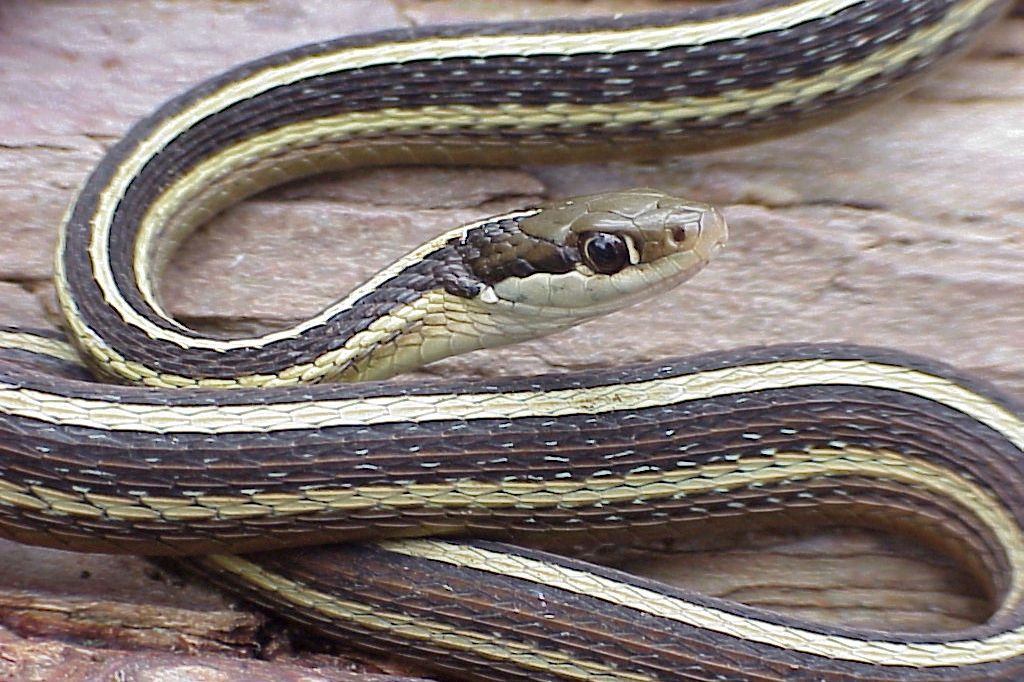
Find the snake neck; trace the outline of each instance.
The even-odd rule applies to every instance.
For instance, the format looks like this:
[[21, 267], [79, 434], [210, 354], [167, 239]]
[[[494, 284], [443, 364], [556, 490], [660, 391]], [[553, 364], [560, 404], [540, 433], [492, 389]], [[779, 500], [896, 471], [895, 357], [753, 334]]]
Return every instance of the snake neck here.
[[[303, 47], [239, 67], [175, 99], [135, 128], [106, 156], [83, 189], [64, 226], [56, 269], [57, 289], [72, 335], [97, 367], [133, 380], [162, 385], [193, 385], [204, 379], [221, 380], [211, 364], [230, 354], [253, 384], [279, 381], [265, 366], [245, 358], [283, 340], [281, 332], [225, 345], [185, 329], [162, 311], [152, 285], [173, 248], [191, 229], [243, 197], [288, 180], [318, 172], [393, 164], [507, 164], [578, 160], [601, 154], [651, 156], [732, 144], [831, 119], [905, 83], [957, 50], [1009, 5], [1005, 0], [804, 0], [800, 2], [749, 2], [729, 8], [595, 22], [565, 22], [507, 26], [479, 35], [479, 26], [360, 36]], [[198, 357], [191, 369], [176, 365], [183, 350]], [[283, 344], [282, 351], [299, 357], [305, 350]], [[308, 322], [287, 332], [295, 337]], [[783, 49], [788, 59], [770, 58]]]
[[[516, 250], [544, 247], [519, 230], [519, 219], [535, 212], [525, 211], [462, 226], [430, 241], [385, 268], [341, 300], [300, 325], [255, 339], [226, 340], [206, 337], [179, 324], [156, 305], [150, 305], [137, 288], [128, 287], [130, 323], [120, 334], [106, 331], [119, 323], [114, 310], [81, 309], [80, 296], [64, 303], [88, 314], [69, 317], [72, 333], [92, 365], [102, 375], [117, 379], [125, 376], [145, 384], [166, 387], [202, 386], [229, 388], [385, 378], [447, 356], [523, 338], [523, 334], [503, 327], [508, 321], [495, 319], [489, 306], [480, 300], [503, 268], [501, 253], [515, 260]], [[157, 339], [142, 340], [131, 337], [138, 329], [156, 331], [179, 345], [176, 353], [163, 353]], [[86, 326], [90, 314], [99, 321], [100, 334]], [[110, 253], [112, 261], [126, 257], [123, 249]]]

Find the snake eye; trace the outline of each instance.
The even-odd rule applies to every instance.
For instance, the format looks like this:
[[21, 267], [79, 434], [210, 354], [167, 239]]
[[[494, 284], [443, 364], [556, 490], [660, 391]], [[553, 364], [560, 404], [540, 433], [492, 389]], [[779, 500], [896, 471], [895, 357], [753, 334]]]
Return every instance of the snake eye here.
[[584, 235], [582, 243], [581, 253], [584, 263], [597, 273], [608, 275], [614, 274], [623, 269], [630, 260], [628, 247], [623, 237], [613, 234], [597, 232]]

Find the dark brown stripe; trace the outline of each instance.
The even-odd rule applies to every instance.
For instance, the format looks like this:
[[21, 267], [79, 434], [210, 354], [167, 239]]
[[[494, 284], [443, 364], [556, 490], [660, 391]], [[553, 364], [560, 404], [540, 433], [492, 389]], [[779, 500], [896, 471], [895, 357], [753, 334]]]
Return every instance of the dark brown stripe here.
[[[182, 488], [219, 496], [241, 488], [270, 492], [294, 492], [315, 482], [325, 486], [386, 484], [397, 481], [440, 483], [453, 478], [536, 481], [597, 476], [615, 477], [724, 462], [728, 456], [757, 458], [766, 447], [788, 452], [827, 447], [836, 440], [869, 450], [886, 449], [928, 459], [955, 471], [988, 480], [985, 470], [1020, 457], [1019, 451], [995, 433], [959, 413], [914, 396], [879, 389], [819, 386], [752, 392], [635, 411], [545, 418], [489, 419], [335, 427], [262, 433], [158, 433], [101, 430], [6, 416], [0, 418], [0, 432], [11, 435], [0, 446], [8, 480], [25, 484], [41, 484], [60, 489], [78, 485], [97, 493], [119, 495], [142, 489], [153, 495], [171, 495]], [[76, 470], [103, 471], [103, 475], [85, 476]]]
[[[178, 497], [186, 491], [235, 496], [240, 489], [263, 493], [296, 493], [310, 486], [333, 488], [374, 484], [441, 483], [454, 479], [539, 481], [677, 470], [723, 461], [723, 457], [758, 458], [766, 447], [783, 452], [828, 447], [835, 440], [870, 450], [885, 449], [928, 461], [970, 478], [997, 497], [1020, 521], [1024, 513], [1024, 461], [1019, 450], [998, 434], [961, 413], [925, 399], [893, 391], [852, 386], [815, 386], [746, 393], [635, 411], [547, 418], [493, 419], [387, 424], [253, 434], [225, 434], [109, 432], [11, 417], [0, 417], [0, 475], [10, 483], [133, 498], [138, 494]], [[313, 542], [332, 529], [334, 538], [468, 528], [494, 537], [512, 528], [530, 530], [571, 529], [583, 519], [589, 528], [618, 527], [627, 521], [690, 518], [697, 503], [688, 498], [654, 508], [633, 503], [576, 510], [575, 521], [564, 510], [442, 509], [428, 507], [402, 512], [384, 508], [353, 514], [330, 512], [312, 513], [300, 519], [194, 523], [185, 527], [163, 522], [134, 524], [104, 519], [89, 523], [72, 518], [54, 520], [33, 516], [31, 523], [71, 524], [106, 537], [178, 537], [181, 543], [223, 535], [229, 544], [233, 533], [245, 536], [246, 547], [257, 534], [266, 534], [265, 544]], [[173, 403], [214, 404], [221, 392], [148, 391], [111, 387], [111, 395], [167, 396]], [[678, 369], [667, 365], [646, 368], [648, 374]], [[264, 391], [269, 399], [282, 392], [300, 398], [296, 391]], [[424, 520], [440, 526], [417, 529]], [[702, 360], [714, 366], [713, 356]]]
[[[665, 681], [724, 680], [860, 681], [905, 680], [914, 682], [1016, 680], [1024, 673], [1024, 658], [1015, 658], [1003, 663], [923, 669], [872, 666], [814, 656], [722, 635], [554, 587], [397, 554], [370, 547], [335, 547], [248, 557], [266, 569], [342, 599], [469, 631], [484, 631], [548, 651], [568, 653], [574, 659], [611, 664]], [[380, 650], [456, 679], [487, 680], [562, 680], [568, 677], [514, 669], [471, 653], [450, 651], [442, 645], [421, 643], [354, 625], [326, 621], [324, 615], [290, 604], [268, 593], [255, 591], [207, 565], [200, 569], [203, 574], [251, 600], [361, 649]], [[698, 595], [613, 570], [519, 548], [474, 542], [485, 549], [513, 552], [653, 590], [711, 608], [822, 632], [827, 631], [813, 624], [729, 602]], [[899, 642], [939, 642], [992, 634], [999, 630], [984, 625], [958, 633], [901, 635], [829, 627], [827, 632], [863, 639]], [[1013, 614], [1019, 625], [1021, 613]]]
[[[387, 106], [412, 107], [472, 102], [485, 107], [505, 102], [562, 101], [577, 103], [658, 100], [686, 95], [714, 95], [735, 87], [734, 78], [757, 88], [783, 76], [807, 76], [845, 61], [854, 61], [942, 17], [955, 0], [926, 0], [908, 3], [868, 0], [839, 13], [789, 29], [745, 39], [650, 53], [588, 54], [571, 56], [498, 57], [468, 60], [421, 61], [327, 74], [275, 89], [210, 116], [179, 136], [145, 167], [122, 202], [113, 229], [111, 255], [118, 284], [129, 303], [157, 325], [169, 328], [167, 322], [147, 309], [134, 285], [131, 262], [134, 232], [144, 211], [172, 177], [230, 142], [311, 117]], [[433, 35], [463, 35], [480, 29], [476, 26], [380, 34], [308, 46], [237, 68], [172, 101], [151, 118], [137, 125], [100, 165], [82, 193], [69, 224], [65, 266], [83, 314], [94, 329], [119, 323], [118, 317], [106, 309], [85, 259], [90, 219], [98, 195], [119, 163], [162, 119], [233, 80], [302, 55], [321, 54], [358, 45], [417, 39]], [[138, 357], [160, 371], [210, 377], [272, 372], [275, 364], [308, 361], [330, 342], [309, 339], [319, 334], [341, 344], [333, 319], [327, 329], [317, 328], [297, 338], [277, 342], [255, 354], [243, 349], [227, 354], [195, 348], [185, 360], [176, 345], [159, 343], [133, 329], [105, 332], [115, 350], [132, 357], [131, 347], [145, 348]], [[665, 150], [693, 144], [694, 139], [742, 138], [765, 126], [792, 125], [805, 115], [819, 116], [803, 106], [790, 105], [755, 114], [745, 113], [712, 122], [683, 121], [676, 130], [658, 131], [642, 126], [617, 134], [624, 138], [645, 139], [653, 133], [663, 136], [658, 146]], [[832, 113], [907, 79], [962, 42], [974, 30], [968, 30], [932, 53], [850, 90], [828, 94], [820, 101]], [[586, 31], [596, 24], [560, 22], [513, 27], [531, 32], [550, 30]], [[597, 24], [604, 26], [662, 25], [682, 15], [658, 15]], [[511, 131], [499, 131], [496, 142], [505, 146], [519, 143]], [[745, 3], [731, 8], [736, 13], [777, 3]], [[566, 133], [553, 129], [540, 134], [553, 140]], [[625, 143], [629, 140], [609, 140], [602, 132], [602, 144]], [[718, 15], [717, 10], [681, 16]], [[869, 14], [877, 14], [877, 20], [860, 23]], [[597, 137], [581, 144], [597, 143]]]
[[805, 360], [830, 360], [864, 362], [905, 368], [934, 376], [960, 386], [998, 404], [1015, 413], [1024, 413], [1024, 401], [1001, 390], [989, 382], [937, 360], [888, 348], [838, 343], [792, 343], [739, 348], [614, 367], [590, 369], [583, 371], [471, 380], [464, 379], [407, 381], [382, 381], [266, 389], [179, 391], [106, 384], [96, 381], [55, 381], [46, 375], [0, 366], [0, 381], [75, 398], [108, 400], [155, 405], [208, 405], [271, 404], [310, 401], [358, 399], [371, 397], [551, 391], [631, 384], [735, 367]]

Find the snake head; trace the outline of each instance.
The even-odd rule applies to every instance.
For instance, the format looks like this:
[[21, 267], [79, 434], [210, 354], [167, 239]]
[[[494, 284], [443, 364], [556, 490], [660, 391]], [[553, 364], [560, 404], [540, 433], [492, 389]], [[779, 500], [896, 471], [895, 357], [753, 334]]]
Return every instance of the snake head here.
[[517, 220], [519, 235], [500, 250], [500, 257], [483, 274], [489, 285], [481, 297], [491, 304], [519, 315], [552, 319], [563, 318], [566, 327], [587, 318], [602, 315], [678, 285], [702, 269], [727, 240], [727, 226], [721, 214], [711, 206], [671, 196], [650, 188], [580, 197], [541, 207], [537, 212]]
[[714, 208], [646, 189], [582, 197], [490, 218], [449, 231], [422, 245], [383, 270], [331, 308], [332, 315], [350, 311], [359, 333], [349, 339], [359, 339], [359, 361], [349, 364], [343, 379], [381, 379], [458, 353], [520, 341], [552, 333], [674, 287], [700, 270], [726, 241], [726, 222]]

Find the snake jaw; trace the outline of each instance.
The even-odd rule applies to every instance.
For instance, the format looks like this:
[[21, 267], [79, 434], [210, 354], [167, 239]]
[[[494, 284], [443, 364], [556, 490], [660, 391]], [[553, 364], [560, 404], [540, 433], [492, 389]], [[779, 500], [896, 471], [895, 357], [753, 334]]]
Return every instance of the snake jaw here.
[[[509, 257], [527, 261], [523, 277], [513, 273], [489, 283], [498, 301], [480, 296], [478, 300], [498, 306], [507, 315], [527, 326], [526, 315], [543, 318], [563, 328], [614, 311], [675, 287], [701, 270], [723, 246], [727, 238], [727, 226], [720, 212], [710, 206], [674, 197], [653, 189], [640, 189], [574, 198], [546, 206], [516, 223], [525, 240], [535, 240], [570, 256], [550, 268], [551, 259], [531, 261], [529, 255], [543, 250], [522, 248]], [[505, 271], [515, 271], [510, 265]]]

